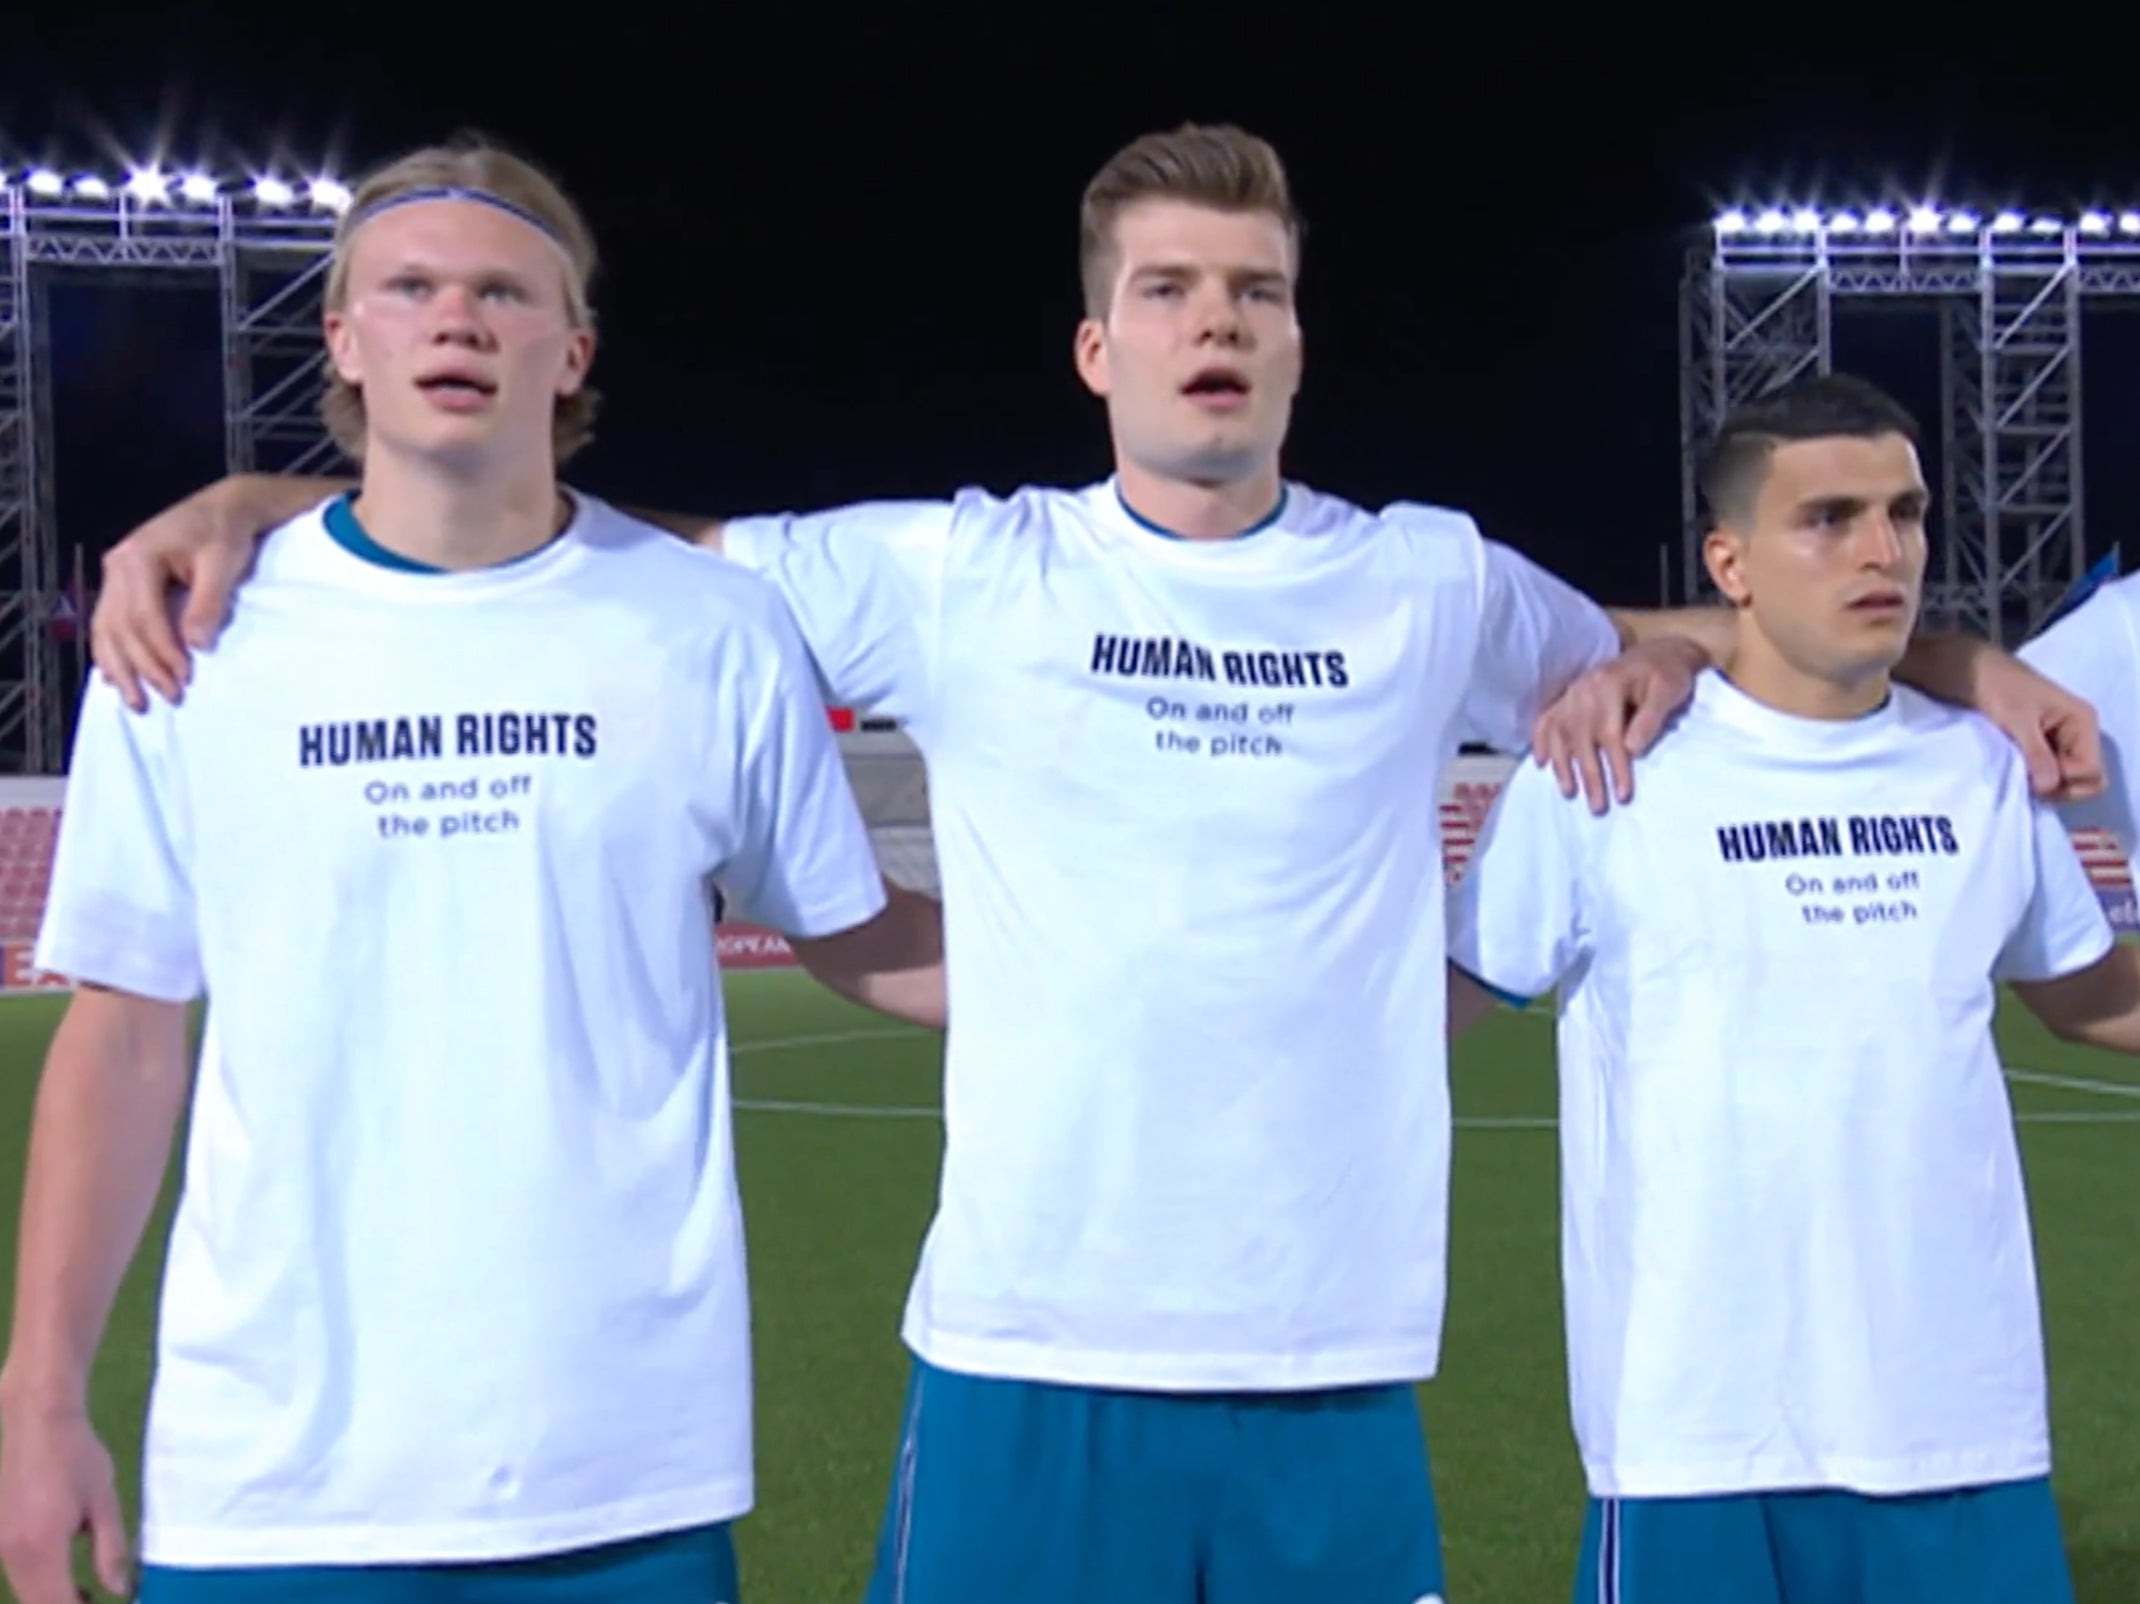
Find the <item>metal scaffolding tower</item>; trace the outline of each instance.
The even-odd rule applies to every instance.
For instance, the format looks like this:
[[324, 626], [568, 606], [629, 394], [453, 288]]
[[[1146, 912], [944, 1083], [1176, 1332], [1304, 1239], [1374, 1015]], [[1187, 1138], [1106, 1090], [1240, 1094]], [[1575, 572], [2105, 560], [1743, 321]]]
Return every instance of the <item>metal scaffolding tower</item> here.
[[0, 197], [5, 206], [4, 276], [0, 276], [0, 732], [41, 727], [46, 717], [44, 699], [51, 677], [47, 664], [49, 643], [41, 600], [50, 595], [56, 558], [51, 537], [51, 500], [43, 458], [49, 436], [49, 392], [41, 346], [44, 320], [34, 314], [27, 217], [22, 195], [10, 192]]
[[2140, 213], [2086, 213], [2072, 219], [2005, 211], [1992, 216], [1921, 206], [1860, 212], [1806, 208], [1724, 213], [1691, 254], [1682, 296], [1683, 593], [1689, 599], [1713, 594], [1701, 557], [1702, 532], [1693, 460], [1729, 409], [1788, 378], [1832, 369], [1832, 320], [1837, 302], [1936, 308], [1940, 330], [1942, 495], [1923, 612], [1928, 627], [1962, 629], [2002, 643], [2024, 640], [2086, 571], [2081, 468], [2081, 338], [2083, 305], [2092, 301], [2140, 299]]
[[52, 626], [61, 609], [87, 601], [64, 593], [52, 474], [52, 396], [46, 290], [53, 275], [171, 273], [217, 276], [221, 293], [226, 470], [323, 472], [337, 457], [318, 412], [321, 294], [335, 223], [350, 197], [332, 178], [295, 186], [270, 177], [231, 183], [203, 175], [138, 171], [124, 181], [38, 169], [0, 176], [0, 429], [0, 772], [50, 774], [64, 769], [68, 694]]

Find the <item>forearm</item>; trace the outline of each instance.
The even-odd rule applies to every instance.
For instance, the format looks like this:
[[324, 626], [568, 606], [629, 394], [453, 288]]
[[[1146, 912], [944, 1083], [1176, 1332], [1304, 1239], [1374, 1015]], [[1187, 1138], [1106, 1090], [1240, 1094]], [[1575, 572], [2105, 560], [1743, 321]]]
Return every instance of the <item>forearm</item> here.
[[2103, 1020], [2090, 1021], [2074, 1029], [2057, 1032], [2062, 1039], [2073, 1044], [2131, 1056], [2140, 1056], [2140, 1012]]
[[1951, 631], [1915, 633], [1893, 677], [1935, 699], [1959, 706], [1976, 707], [1981, 693], [1981, 671], [1999, 650], [1986, 640]]
[[1499, 1000], [1462, 969], [1450, 963], [1447, 967], [1447, 1013], [1446, 1040], [1454, 1042], [1495, 1009]]
[[637, 507], [622, 508], [631, 517], [664, 530], [717, 555], [721, 553], [725, 520], [700, 515]]
[[2140, 1058], [2140, 1006], [2124, 1012], [2057, 1021], [2050, 1026], [2055, 1036], [2068, 1043]]
[[1623, 650], [1649, 641], [1672, 638], [1691, 641], [1709, 657], [1711, 663], [1721, 665], [1729, 659], [1735, 647], [1737, 625], [1735, 610], [1721, 605], [1672, 609], [1608, 609], [1608, 613], [1620, 635]]
[[[1989, 642], [1957, 632], [1919, 632], [1914, 634], [1894, 676], [1930, 696], [1957, 705], [1975, 705], [1981, 669], [1997, 651]], [[1666, 636], [1692, 640], [1718, 665], [1726, 661], [1734, 649], [1737, 625], [1735, 609], [1720, 605], [1672, 609], [1616, 609], [1608, 611], [1625, 647]]]
[[927, 1029], [941, 1032], [949, 1028], [944, 974], [940, 964], [932, 968], [872, 973], [835, 980], [821, 975], [816, 978], [847, 999], [880, 1014]]
[[2140, 950], [2120, 941], [2100, 962], [2081, 972], [2052, 981], [2017, 984], [2013, 989], [2022, 1002], [2061, 1040], [2140, 1057]]
[[325, 500], [358, 487], [356, 479], [245, 473], [231, 475], [196, 493], [192, 499], [214, 514], [219, 526], [242, 525], [251, 530], [255, 539], [310, 510]]
[[0, 1411], [69, 1410], [85, 1405], [89, 1369], [121, 1281], [142, 1237], [162, 1184], [188, 1087], [183, 1011], [128, 1022], [124, 1013], [162, 1005], [134, 1004], [103, 994], [78, 996], [52, 1042], [33, 1114], [19, 1236], [13, 1326], [5, 1364], [0, 1366]]
[[799, 962], [820, 984], [867, 1008], [929, 1029], [946, 1030], [948, 1019], [940, 903], [918, 893], [887, 883], [887, 906], [877, 918], [856, 929], [825, 940], [790, 940]]

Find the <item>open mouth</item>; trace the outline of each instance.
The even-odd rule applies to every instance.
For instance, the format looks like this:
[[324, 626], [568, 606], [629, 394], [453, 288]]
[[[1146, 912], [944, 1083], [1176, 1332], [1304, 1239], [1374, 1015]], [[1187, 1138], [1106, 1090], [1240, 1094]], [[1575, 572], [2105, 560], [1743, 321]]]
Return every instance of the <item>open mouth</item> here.
[[487, 399], [496, 393], [496, 385], [471, 374], [451, 373], [435, 375], [418, 380], [418, 388], [427, 394], [444, 399], [467, 400]]
[[1226, 368], [1208, 368], [1194, 375], [1183, 388], [1183, 393], [1193, 398], [1223, 399], [1245, 399], [1250, 392], [1250, 385], [1246, 377], [1237, 370]]

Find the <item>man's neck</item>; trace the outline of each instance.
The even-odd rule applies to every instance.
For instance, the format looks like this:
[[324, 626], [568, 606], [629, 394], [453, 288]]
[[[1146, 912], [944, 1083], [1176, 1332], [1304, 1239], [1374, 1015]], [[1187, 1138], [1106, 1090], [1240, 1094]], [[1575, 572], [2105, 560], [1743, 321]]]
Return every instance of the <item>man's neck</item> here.
[[447, 571], [473, 570], [508, 563], [542, 547], [557, 536], [568, 519], [570, 509], [558, 489], [554, 467], [545, 461], [516, 474], [453, 472], [428, 462], [410, 463], [368, 452], [362, 484], [352, 509], [368, 536], [387, 550], [415, 562]]
[[1123, 501], [1137, 516], [1181, 538], [1191, 540], [1224, 540], [1236, 537], [1270, 518], [1284, 487], [1277, 462], [1249, 478], [1226, 483], [1200, 484], [1165, 477], [1118, 458], [1117, 478]]
[[1889, 671], [1876, 669], [1843, 681], [1803, 671], [1772, 651], [1743, 643], [1722, 669], [1734, 686], [1751, 699], [1787, 715], [1810, 720], [1844, 722], [1868, 715], [1883, 705], [1891, 693], [1892, 680]]

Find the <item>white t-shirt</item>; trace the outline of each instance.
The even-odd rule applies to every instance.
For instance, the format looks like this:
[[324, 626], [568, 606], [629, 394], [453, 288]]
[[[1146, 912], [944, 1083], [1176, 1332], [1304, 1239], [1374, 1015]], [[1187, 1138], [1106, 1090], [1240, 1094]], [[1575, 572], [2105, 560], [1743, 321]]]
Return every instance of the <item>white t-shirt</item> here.
[[1436, 1368], [1443, 1306], [1448, 1147], [1439, 775], [1463, 730], [1521, 748], [1543, 697], [1619, 650], [1605, 614], [1448, 511], [1398, 506], [1378, 515], [1295, 486], [1272, 521], [1237, 540], [1190, 543], [1140, 525], [1107, 482], [1078, 491], [1036, 490], [730, 523], [726, 551], [772, 580], [792, 606], [835, 702], [903, 719], [926, 758], [945, 915], [950, 1009], [942, 1191], [906, 1311], [906, 1340], [925, 1361], [970, 1373], [1095, 1386], [1282, 1390], [1424, 1378]]
[[2020, 648], [2017, 655], [2040, 673], [2091, 703], [2097, 711], [2103, 739], [2108, 784], [2103, 795], [2063, 809], [2069, 825], [2108, 830], [2129, 858], [2140, 845], [2140, 574], [2112, 581], [2044, 633]]
[[2112, 933], [2057, 816], [2033, 802], [2017, 752], [1988, 722], [1898, 687], [1882, 711], [1852, 722], [1785, 717], [1708, 674], [1676, 731], [1643, 762], [1633, 803], [1596, 817], [1527, 764], [1512, 779], [1452, 900], [1451, 961], [1500, 989], [1532, 997], [1558, 988], [1564, 1269], [1572, 1411], [1592, 1492], [1649, 1498], [1823, 1486], [1885, 1495], [2042, 1475], [2049, 1460], [2039, 1308], [2022, 1171], [1992, 1026], [1997, 980], [2043, 980], [2084, 969], [2108, 952]]
[[733, 1518], [751, 1507], [753, 1478], [744, 1246], [731, 1158], [727, 1042], [706, 887], [715, 872], [756, 915], [798, 935], [827, 935], [874, 917], [883, 887], [798, 636], [769, 586], [591, 500], [561, 539], [517, 564], [453, 575], [388, 571], [337, 544], [314, 512], [271, 534], [227, 632], [180, 704], [129, 715], [101, 680], [87, 692], [37, 962], [47, 970], [161, 1000], [211, 998], [163, 1298], [146, 1444], [144, 1557], [174, 1566], [435, 1561], [522, 1556]]

